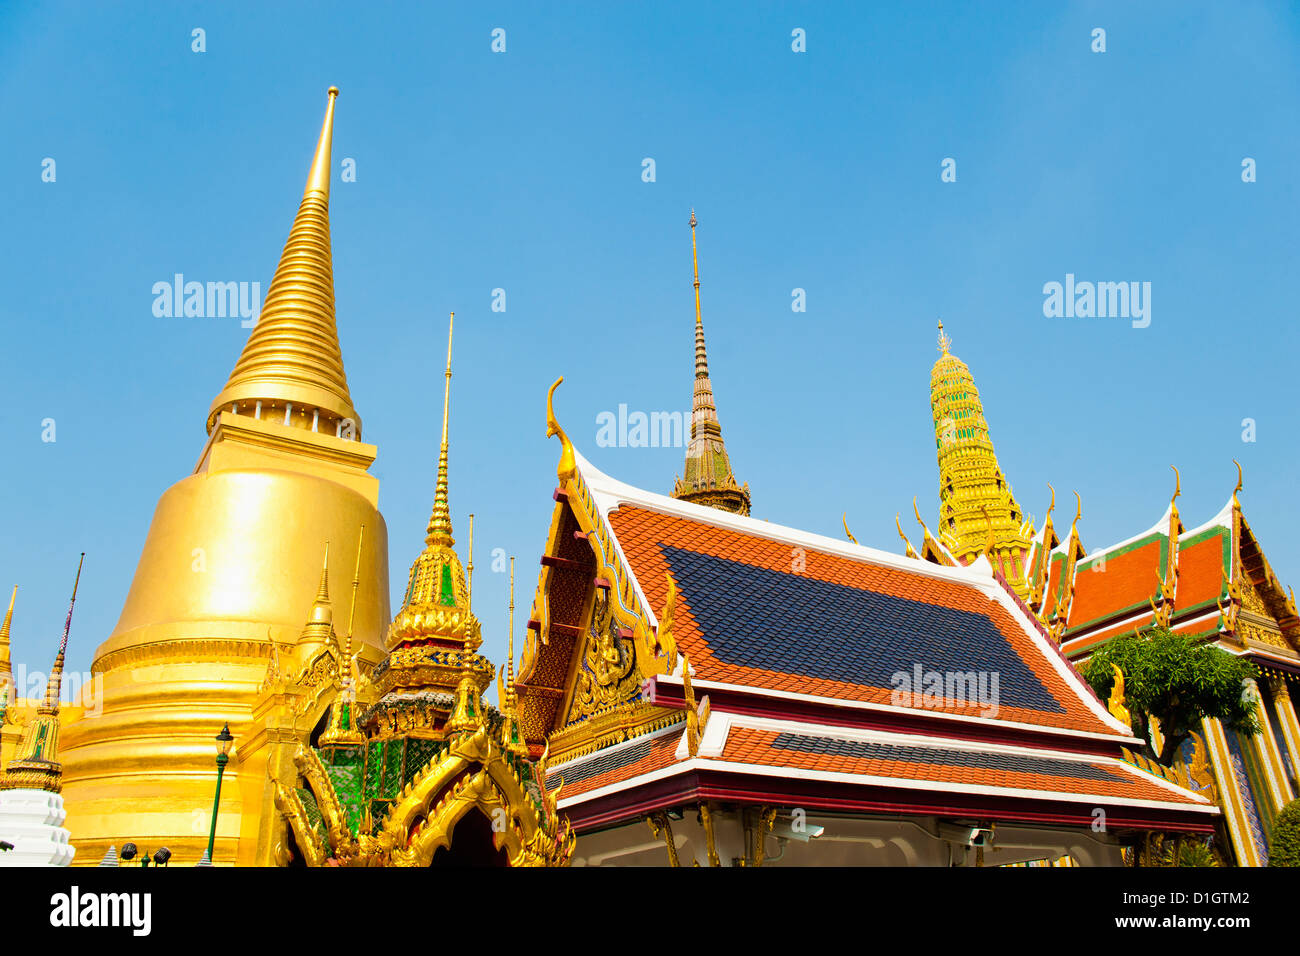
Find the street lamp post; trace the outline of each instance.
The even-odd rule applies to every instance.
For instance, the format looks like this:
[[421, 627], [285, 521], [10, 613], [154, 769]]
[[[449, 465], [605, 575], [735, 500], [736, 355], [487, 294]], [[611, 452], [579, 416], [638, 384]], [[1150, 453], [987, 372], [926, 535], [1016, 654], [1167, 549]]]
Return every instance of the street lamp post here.
[[216, 760], [218, 772], [216, 791], [213, 808], [209, 841], [207, 851], [209, 861], [213, 860], [215, 836], [221, 789], [221, 785], [225, 767], [229, 759], [229, 751], [234, 739], [230, 733], [228, 723], [223, 726], [221, 733], [216, 736], [217, 752]]

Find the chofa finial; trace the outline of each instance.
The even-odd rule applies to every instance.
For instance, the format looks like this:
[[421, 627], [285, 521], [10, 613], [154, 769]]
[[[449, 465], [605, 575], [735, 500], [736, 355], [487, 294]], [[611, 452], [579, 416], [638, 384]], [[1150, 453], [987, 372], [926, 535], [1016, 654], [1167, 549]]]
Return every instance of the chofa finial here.
[[548, 392], [547, 401], [547, 437], [553, 437], [558, 436], [562, 445], [562, 451], [560, 460], [557, 465], [557, 476], [562, 482], [576, 475], [576, 464], [573, 445], [554, 415], [553, 398], [555, 391], [564, 380], [562, 375], [553, 384]]

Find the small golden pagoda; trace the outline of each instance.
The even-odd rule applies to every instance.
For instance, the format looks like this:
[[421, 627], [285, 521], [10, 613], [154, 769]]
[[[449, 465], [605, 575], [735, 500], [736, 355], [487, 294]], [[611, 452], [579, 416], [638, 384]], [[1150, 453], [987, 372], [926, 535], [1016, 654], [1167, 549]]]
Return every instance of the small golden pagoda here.
[[969, 564], [984, 555], [1023, 600], [1028, 594], [1022, 565], [1035, 529], [1026, 521], [999, 464], [990, 435], [979, 394], [968, 366], [950, 352], [951, 341], [939, 322], [939, 357], [931, 372], [931, 402], [940, 475], [940, 512], [939, 541], [960, 564]]
[[[452, 329], [450, 321], [442, 434], [434, 505], [423, 550], [413, 563], [403, 604], [389, 630], [386, 657], [361, 683], [355, 699], [345, 668], [351, 668], [348, 650], [342, 653], [327, 725], [318, 739], [302, 740], [301, 725], [292, 726], [299, 741], [292, 752], [292, 771], [277, 778], [273, 802], [280, 821], [269, 862], [283, 864], [377, 866], [565, 865], [572, 854], [573, 839], [555, 812], [559, 789], [546, 790], [546, 759], [532, 763], [520, 729], [513, 683], [513, 660], [502, 670], [498, 685], [500, 714], [488, 708], [481, 698], [495, 671], [478, 652], [482, 631], [471, 607], [471, 581], [455, 552], [448, 498], [448, 446]], [[353, 707], [357, 699], [371, 701], [354, 722]], [[289, 685], [272, 685], [268, 674], [268, 692], [293, 693]], [[513, 633], [513, 558], [510, 617]], [[472, 515], [469, 570], [472, 576]], [[314, 712], [300, 704], [298, 714]]]
[[[62, 766], [59, 759], [60, 711], [60, 694], [67, 644], [84, 557], [83, 552], [78, 568], [63, 634], [46, 686], [44, 697], [31, 720], [24, 729], [18, 747], [0, 775], [0, 790], [44, 790], [56, 794], [62, 791]], [[8, 636], [12, 613], [13, 597], [0, 634], [5, 646], [4, 672], [12, 685], [12, 675], [8, 673]]]
[[695, 309], [695, 372], [690, 440], [687, 449], [683, 476], [676, 480], [671, 497], [743, 515], [750, 514], [751, 500], [747, 483], [742, 486], [736, 482], [722, 437], [709, 375], [700, 301], [700, 286], [695, 229], [697, 220], [693, 209], [690, 220], [694, 273]]

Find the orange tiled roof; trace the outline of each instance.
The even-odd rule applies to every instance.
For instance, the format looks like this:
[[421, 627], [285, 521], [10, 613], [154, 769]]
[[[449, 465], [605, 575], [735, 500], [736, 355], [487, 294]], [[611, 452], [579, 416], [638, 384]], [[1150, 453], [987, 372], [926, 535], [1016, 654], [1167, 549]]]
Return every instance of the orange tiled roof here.
[[[1200, 803], [1190, 794], [1152, 783], [1118, 765], [1116, 761], [1068, 759], [1048, 754], [1039, 755], [988, 753], [895, 743], [883, 744], [742, 727], [731, 729], [722, 759], [733, 762], [829, 773], [840, 773], [971, 786], [1157, 801], [1195, 805]], [[861, 751], [887, 753], [901, 750], [906, 758], [864, 755]], [[803, 740], [812, 746], [802, 750]]]
[[1224, 561], [1224, 540], [1227, 530], [1223, 529], [1222, 533], [1212, 535], [1190, 546], [1183, 546], [1179, 552], [1179, 576], [1177, 594], [1177, 603], [1180, 609], [1193, 607], [1200, 604], [1214, 601], [1222, 595], [1226, 568]]
[[551, 770], [547, 776], [547, 789], [553, 789], [563, 778], [562, 799], [567, 799], [659, 770], [676, 763], [674, 754], [682, 733], [681, 724], [669, 730], [635, 739], [626, 743], [605, 748]]
[[[811, 725], [784, 721], [778, 730], [737, 724], [729, 727], [720, 753], [702, 754], [692, 763], [675, 757], [682, 735], [682, 725], [590, 754], [555, 769], [548, 775], [547, 787], [554, 787], [563, 776], [562, 802], [570, 802], [602, 788], [622, 784], [634, 789], [644, 782], [642, 778], [659, 771], [711, 769], [744, 772], [747, 766], [790, 770], [817, 775], [842, 774], [862, 777], [861, 786], [892, 786], [888, 781], [931, 784], [937, 787], [979, 792], [993, 789], [1032, 799], [1043, 793], [1060, 794], [1062, 799], [1091, 798], [1154, 802], [1204, 808], [1207, 802], [1179, 789], [1166, 786], [1116, 760], [1018, 748], [974, 748], [896, 734], [839, 737]], [[714, 714], [710, 721], [728, 721], [730, 715]]]
[[1074, 596], [1070, 616], [1070, 628], [1078, 627], [1121, 610], [1145, 603], [1159, 590], [1162, 538], [1156, 538], [1149, 542], [1117, 555], [1105, 557], [1104, 570], [1093, 570], [1094, 564], [1080, 568], [1076, 571]]
[[[997, 720], [1110, 735], [1119, 733], [1096, 714], [1047, 657], [1049, 651], [1002, 605], [973, 585], [820, 551], [683, 517], [625, 504], [609, 514], [610, 523], [650, 605], [661, 610], [667, 596], [667, 575], [671, 570], [679, 591], [675, 630], [679, 650], [689, 655], [698, 680], [883, 705], [897, 704], [890, 679], [852, 679], [852, 675], [898, 663], [907, 672], [916, 661], [926, 669], [1000, 672]], [[925, 710], [976, 716], [992, 716], [976, 702], [926, 701]], [[785, 626], [795, 616], [803, 625], [802, 631]]]

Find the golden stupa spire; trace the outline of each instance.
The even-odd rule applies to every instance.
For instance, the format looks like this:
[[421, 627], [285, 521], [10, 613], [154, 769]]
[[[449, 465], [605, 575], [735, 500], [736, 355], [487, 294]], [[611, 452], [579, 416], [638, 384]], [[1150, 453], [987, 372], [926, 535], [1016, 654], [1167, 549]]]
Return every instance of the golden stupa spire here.
[[454, 544], [448, 501], [448, 432], [453, 328], [454, 324], [454, 311], [449, 317], [447, 358], [445, 374], [444, 405], [442, 423], [442, 430], [434, 505], [426, 534], [426, 544], [432, 545], [436, 544], [451, 548]]
[[689, 222], [691, 229], [695, 303], [695, 372], [690, 439], [686, 454], [683, 477], [676, 481], [672, 497], [744, 515], [749, 515], [751, 502], [748, 486], [736, 482], [722, 438], [708, 370], [707, 356], [702, 321], [696, 233], [697, 220], [693, 209]]
[[360, 525], [357, 554], [352, 585], [352, 596], [343, 658], [340, 662], [340, 670], [350, 675], [350, 665], [352, 658], [353, 633], [358, 590], [360, 581], [361, 558], [363, 549], [365, 525]]
[[[448, 448], [451, 365], [454, 316], [449, 317], [447, 362], [445, 372], [443, 421], [435, 499], [427, 530], [425, 547], [412, 564], [402, 608], [396, 616], [389, 630], [387, 645], [390, 651], [406, 643], [430, 640], [463, 645], [467, 658], [481, 645], [481, 627], [471, 611], [469, 586], [464, 569], [454, 547], [448, 497]], [[483, 661], [489, 677], [480, 686], [490, 682], [491, 667]], [[391, 667], [386, 674], [396, 675], [397, 667]], [[421, 681], [425, 680], [430, 672], [422, 671]], [[452, 668], [460, 681], [460, 669]]]
[[365, 526], [361, 525], [358, 540], [357, 554], [352, 585], [352, 597], [345, 643], [339, 650], [337, 673], [338, 693], [331, 705], [328, 725], [320, 738], [320, 746], [360, 746], [366, 742], [356, 727], [355, 698], [352, 670], [352, 641], [358, 590], [360, 581], [360, 572]]
[[0, 779], [0, 790], [25, 789], [38, 789], [58, 793], [62, 786], [62, 767], [58, 757], [58, 743], [60, 727], [59, 714], [61, 679], [69, 634], [84, 558], [84, 551], [80, 557], [77, 573], [61, 640], [48, 680], [44, 700], [38, 707], [35, 715], [25, 729], [12, 758]]
[[1024, 599], [1029, 594], [1024, 565], [1029, 550], [1028, 525], [999, 464], [990, 435], [979, 394], [968, 366], [950, 351], [951, 341], [939, 322], [939, 356], [931, 373], [931, 401], [940, 478], [940, 539], [961, 563], [968, 564], [986, 552], [992, 565]]
[[59, 647], [47, 684], [45, 699], [41, 709], [57, 714], [58, 710], [62, 673], [71, 624], [85, 553], [81, 552], [72, 594]]
[[329, 542], [327, 540], [326, 544], [320, 581], [316, 598], [316, 602], [322, 604], [329, 604], [328, 581]]
[[303, 662], [314, 654], [317, 649], [333, 641], [333, 610], [328, 591], [329, 553], [329, 544], [327, 540], [319, 585], [307, 620], [297, 641], [299, 652]]
[[256, 323], [225, 386], [210, 407], [207, 424], [210, 433], [220, 412], [229, 411], [295, 427], [360, 439], [361, 424], [349, 393], [336, 326], [329, 218], [328, 214], [333, 120], [338, 88], [330, 87], [323, 124], [301, 203]]
[[514, 653], [514, 565], [515, 559], [513, 554], [510, 559], [510, 589], [508, 611], [508, 646], [506, 690], [509, 704], [513, 707], [514, 697], [513, 663]]
[[13, 688], [10, 645], [10, 635], [13, 612], [16, 599], [17, 585], [14, 585], [10, 601], [2, 623], [0, 623], [0, 688]]
[[511, 555], [508, 614], [508, 654], [506, 663], [498, 673], [498, 707], [503, 717], [501, 729], [501, 743], [506, 750], [523, 756], [527, 756], [527, 746], [519, 724], [514, 681], [513, 661], [514, 657], [514, 568], [515, 558]]

